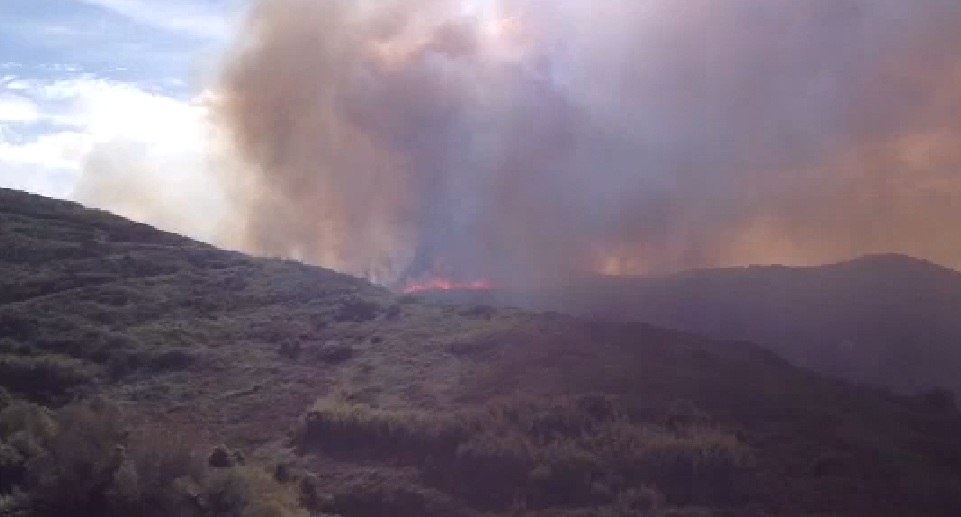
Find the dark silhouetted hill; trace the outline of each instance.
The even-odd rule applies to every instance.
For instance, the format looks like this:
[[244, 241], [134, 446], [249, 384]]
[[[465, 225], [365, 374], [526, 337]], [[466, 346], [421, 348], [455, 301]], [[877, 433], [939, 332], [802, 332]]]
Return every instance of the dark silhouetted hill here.
[[888, 387], [908, 393], [944, 386], [961, 393], [961, 273], [921, 260], [899, 255], [877, 255], [820, 267], [794, 267], [764, 266], [696, 271], [658, 278], [599, 278], [586, 281], [558, 293], [516, 301], [542, 308], [551, 308], [603, 319], [642, 321], [726, 340], [745, 340], [759, 343], [797, 364], [843, 378]]

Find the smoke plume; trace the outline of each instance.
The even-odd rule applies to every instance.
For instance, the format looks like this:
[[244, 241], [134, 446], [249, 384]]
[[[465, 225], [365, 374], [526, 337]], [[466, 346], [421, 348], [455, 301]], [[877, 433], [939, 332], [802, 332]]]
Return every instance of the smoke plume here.
[[215, 116], [243, 164], [224, 177], [238, 217], [231, 229], [243, 248], [264, 254], [290, 256], [390, 283], [432, 274], [505, 282], [549, 282], [577, 272], [642, 273], [759, 262], [817, 263], [873, 252], [902, 252], [961, 267], [961, 242], [950, 229], [961, 217], [961, 6], [957, 0], [500, 0], [261, 0], [256, 4], [222, 74]]

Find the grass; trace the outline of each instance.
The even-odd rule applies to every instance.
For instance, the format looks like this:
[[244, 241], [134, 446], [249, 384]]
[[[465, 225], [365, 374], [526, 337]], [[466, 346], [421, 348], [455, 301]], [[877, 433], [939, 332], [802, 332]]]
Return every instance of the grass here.
[[572, 507], [611, 504], [633, 487], [650, 486], [669, 503], [683, 506], [699, 503], [721, 505], [737, 501], [739, 484], [749, 477], [753, 463], [752, 451], [736, 438], [715, 427], [701, 425], [674, 430], [631, 421], [602, 396], [558, 400], [553, 404], [513, 402], [489, 405], [482, 409], [439, 415], [435, 413], [385, 410], [340, 402], [319, 404], [304, 417], [297, 440], [302, 451], [320, 451], [336, 457], [384, 461], [391, 464], [415, 466], [426, 483], [460, 498], [481, 509], [501, 512], [519, 503], [528, 508]]

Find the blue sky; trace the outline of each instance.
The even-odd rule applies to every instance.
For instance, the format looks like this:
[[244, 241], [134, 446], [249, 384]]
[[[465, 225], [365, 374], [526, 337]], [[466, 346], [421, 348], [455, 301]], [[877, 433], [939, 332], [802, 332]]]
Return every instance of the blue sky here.
[[79, 198], [85, 169], [104, 146], [136, 148], [161, 164], [164, 157], [177, 156], [179, 161], [194, 151], [203, 109], [198, 100], [215, 72], [218, 56], [227, 43], [246, 3], [241, 0], [1, 0], [0, 5], [0, 185], [63, 198]]

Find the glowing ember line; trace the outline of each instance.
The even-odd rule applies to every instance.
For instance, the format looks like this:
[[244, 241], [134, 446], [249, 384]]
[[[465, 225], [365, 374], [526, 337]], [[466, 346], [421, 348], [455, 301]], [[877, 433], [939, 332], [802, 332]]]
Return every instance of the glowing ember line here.
[[488, 290], [492, 288], [491, 283], [485, 280], [465, 281], [457, 281], [449, 279], [439, 278], [429, 278], [431, 279], [414, 280], [408, 281], [403, 293], [410, 294], [433, 291], [470, 290]]

